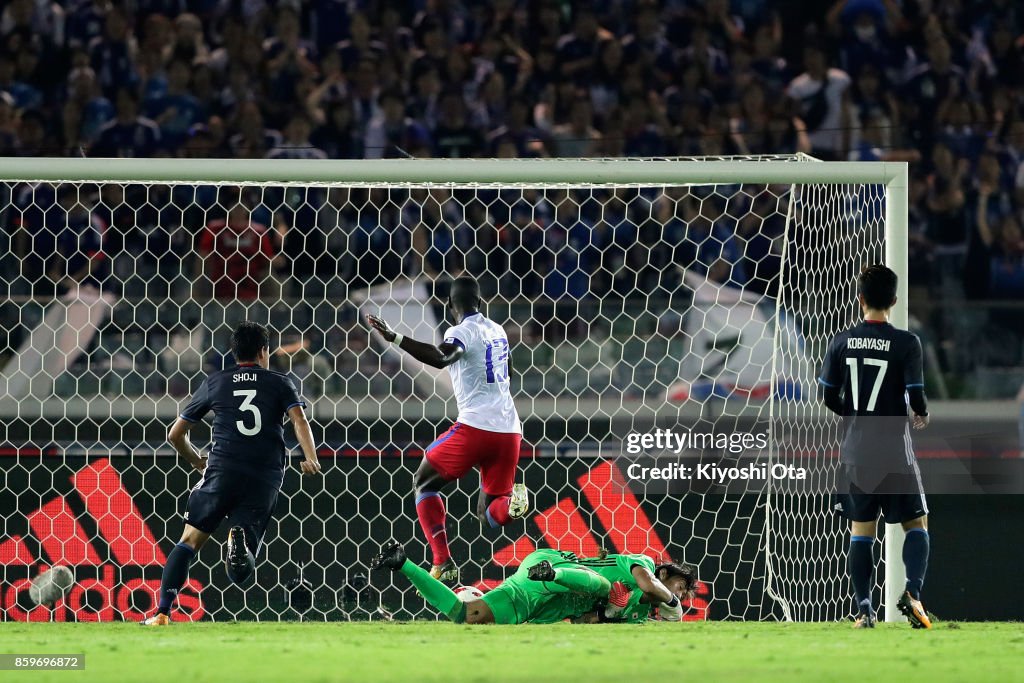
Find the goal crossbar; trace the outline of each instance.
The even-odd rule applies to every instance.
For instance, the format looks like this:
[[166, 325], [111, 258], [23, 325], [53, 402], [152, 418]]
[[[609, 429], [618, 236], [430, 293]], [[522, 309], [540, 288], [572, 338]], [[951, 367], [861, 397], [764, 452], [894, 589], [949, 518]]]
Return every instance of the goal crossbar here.
[[907, 166], [902, 162], [858, 162], [776, 163], [753, 160], [577, 159], [507, 160], [481, 159], [331, 160], [162, 159], [0, 158], [0, 181], [99, 182], [141, 183], [150, 182], [198, 183], [264, 183], [435, 185], [569, 184], [576, 186], [601, 185], [759, 184], [882, 184], [892, 188], [906, 188]]

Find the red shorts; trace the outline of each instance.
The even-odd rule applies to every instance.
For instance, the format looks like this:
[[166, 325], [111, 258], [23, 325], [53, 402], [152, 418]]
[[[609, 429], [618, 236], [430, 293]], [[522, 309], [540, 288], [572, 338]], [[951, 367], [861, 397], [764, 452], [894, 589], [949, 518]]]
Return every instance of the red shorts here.
[[430, 444], [424, 452], [424, 456], [442, 478], [450, 481], [460, 478], [474, 466], [479, 466], [481, 474], [481, 488], [488, 495], [503, 496], [511, 493], [520, 452], [521, 434], [492, 432], [456, 422], [452, 427]]

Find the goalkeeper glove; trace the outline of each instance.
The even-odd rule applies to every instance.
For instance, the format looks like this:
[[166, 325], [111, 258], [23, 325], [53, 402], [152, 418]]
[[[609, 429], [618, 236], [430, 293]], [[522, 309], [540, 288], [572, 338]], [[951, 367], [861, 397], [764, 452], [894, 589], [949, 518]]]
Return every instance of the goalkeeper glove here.
[[604, 609], [604, 618], [610, 620], [618, 618], [621, 614], [628, 604], [631, 591], [622, 582], [616, 581], [612, 585], [608, 595], [608, 602]]
[[659, 605], [659, 615], [663, 620], [670, 621], [681, 621], [683, 614], [683, 608], [680, 600], [677, 596], [673, 596], [669, 602], [664, 602]]

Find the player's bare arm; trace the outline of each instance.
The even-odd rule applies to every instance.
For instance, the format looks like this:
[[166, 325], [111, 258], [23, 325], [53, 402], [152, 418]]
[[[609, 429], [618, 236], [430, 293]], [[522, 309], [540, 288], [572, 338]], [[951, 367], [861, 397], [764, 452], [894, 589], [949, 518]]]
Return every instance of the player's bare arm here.
[[403, 336], [399, 340], [399, 336], [384, 319], [369, 313], [366, 318], [368, 324], [388, 343], [392, 343], [398, 340], [398, 346], [417, 360], [425, 364], [438, 369], [443, 369], [459, 360], [464, 353], [464, 349], [458, 345], [447, 343], [434, 345]]
[[312, 475], [322, 472], [314, 444], [312, 432], [310, 425], [301, 406], [294, 406], [287, 411], [293, 426], [295, 434], [304, 455], [304, 459], [300, 464], [300, 468], [303, 474]]
[[195, 469], [200, 472], [204, 471], [206, 467], [206, 460], [192, 444], [189, 438], [188, 433], [191, 427], [191, 422], [179, 417], [174, 423], [168, 433], [168, 441], [173, 445], [180, 457], [186, 461]]

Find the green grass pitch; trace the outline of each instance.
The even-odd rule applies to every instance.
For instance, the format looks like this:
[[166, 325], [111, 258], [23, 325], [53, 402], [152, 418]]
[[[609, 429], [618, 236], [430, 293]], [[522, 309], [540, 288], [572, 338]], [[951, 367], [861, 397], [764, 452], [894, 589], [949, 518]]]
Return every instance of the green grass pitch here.
[[854, 631], [846, 624], [798, 624], [723, 622], [630, 625], [468, 626], [421, 621], [409, 623], [177, 623], [168, 628], [144, 629], [134, 624], [0, 624], [0, 653], [86, 653], [85, 671], [0, 673], [2, 681], [82, 681], [201, 682], [268, 681], [463, 682], [571, 683], [673, 681], [761, 683], [767, 681], [1008, 681], [1019, 677], [1024, 659], [1024, 623], [939, 623], [931, 632], [913, 631], [906, 625], [881, 625], [873, 631]]

